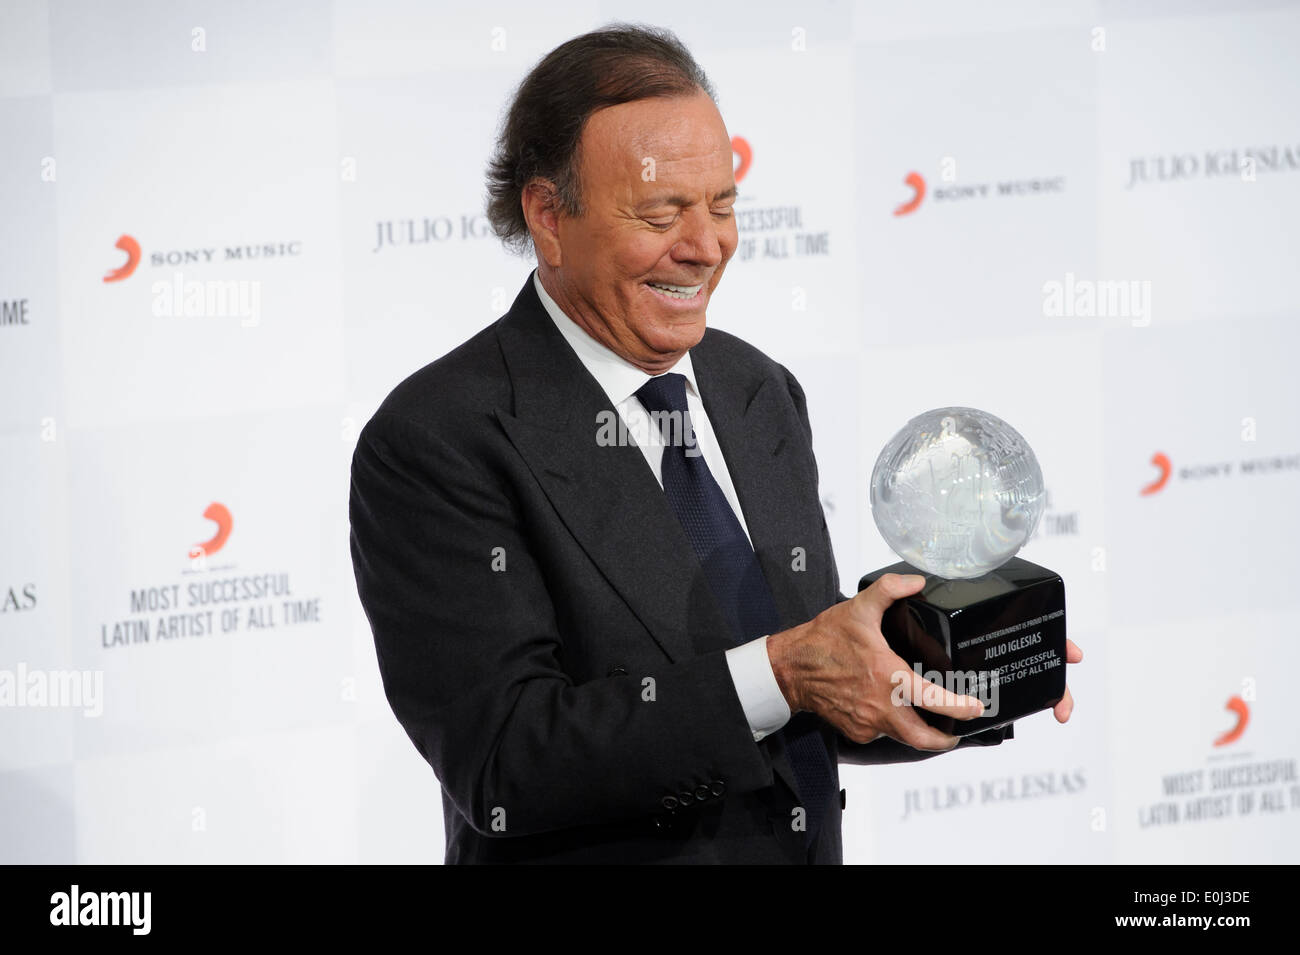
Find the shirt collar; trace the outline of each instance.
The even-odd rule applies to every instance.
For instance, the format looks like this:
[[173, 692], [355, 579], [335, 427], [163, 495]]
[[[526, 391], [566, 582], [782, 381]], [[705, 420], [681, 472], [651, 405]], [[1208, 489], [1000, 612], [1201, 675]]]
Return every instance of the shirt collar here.
[[[545, 290], [535, 268], [532, 277], [537, 294], [551, 319], [587, 369], [601, 386], [615, 407], [631, 397], [653, 376], [629, 362], [595, 339], [565, 313]], [[688, 389], [699, 397], [699, 392], [688, 350], [669, 371], [685, 376]]]

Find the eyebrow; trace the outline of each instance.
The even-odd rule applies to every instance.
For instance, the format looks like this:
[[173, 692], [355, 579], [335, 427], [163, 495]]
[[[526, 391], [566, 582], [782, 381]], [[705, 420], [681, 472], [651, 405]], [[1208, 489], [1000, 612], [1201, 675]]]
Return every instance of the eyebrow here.
[[[672, 205], [680, 207], [691, 205], [692, 201], [688, 198], [678, 195], [670, 196], [657, 196], [649, 198], [637, 204], [637, 209], [660, 205]], [[738, 195], [737, 187], [733, 186], [713, 197], [712, 202], [734, 198]]]

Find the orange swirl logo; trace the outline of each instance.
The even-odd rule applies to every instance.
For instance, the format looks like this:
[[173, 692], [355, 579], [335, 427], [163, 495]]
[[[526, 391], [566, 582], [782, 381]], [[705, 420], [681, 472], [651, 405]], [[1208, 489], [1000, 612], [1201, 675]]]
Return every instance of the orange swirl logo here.
[[1247, 726], [1249, 719], [1249, 708], [1245, 701], [1239, 696], [1233, 696], [1228, 701], [1225, 708], [1233, 712], [1236, 716], [1237, 722], [1232, 728], [1221, 735], [1214, 742], [1214, 746], [1223, 746], [1233, 743], [1241, 737]]
[[126, 279], [133, 273], [139, 263], [141, 256], [141, 250], [137, 241], [130, 235], [122, 234], [114, 246], [127, 254], [127, 261], [118, 268], [110, 270], [103, 278], [103, 282], [114, 282]]
[[1150, 463], [1161, 471], [1159, 477], [1141, 489], [1140, 494], [1145, 495], [1154, 494], [1164, 488], [1171, 474], [1172, 466], [1169, 458], [1161, 452], [1156, 452], [1152, 458]]
[[232, 530], [233, 520], [230, 511], [221, 503], [213, 502], [206, 509], [203, 516], [217, 524], [217, 531], [208, 541], [193, 546], [190, 553], [191, 557], [211, 555], [220, 550], [226, 542]]
[[914, 212], [921, 204], [926, 194], [926, 182], [919, 173], [913, 171], [908, 174], [904, 181], [913, 191], [912, 198], [896, 207], [893, 213], [894, 216], [902, 216]]
[[734, 178], [737, 184], [744, 178], [752, 164], [753, 155], [752, 148], [746, 139], [736, 135], [731, 141], [733, 152], [739, 161], [734, 171]]

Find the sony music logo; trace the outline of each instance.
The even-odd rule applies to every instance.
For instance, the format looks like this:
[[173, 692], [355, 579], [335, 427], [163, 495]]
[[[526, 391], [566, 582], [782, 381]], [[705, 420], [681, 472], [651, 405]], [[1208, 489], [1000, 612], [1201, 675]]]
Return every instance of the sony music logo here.
[[149, 257], [151, 266], [191, 264], [211, 264], [215, 261], [227, 262], [277, 258], [296, 257], [302, 255], [302, 241], [293, 240], [219, 248], [175, 249], [151, 252]]

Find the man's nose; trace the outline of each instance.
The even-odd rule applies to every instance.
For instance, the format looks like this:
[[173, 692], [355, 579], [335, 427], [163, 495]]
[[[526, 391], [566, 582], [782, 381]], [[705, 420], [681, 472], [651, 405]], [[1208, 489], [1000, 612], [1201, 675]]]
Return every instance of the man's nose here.
[[731, 219], [717, 220], [708, 209], [684, 213], [684, 230], [670, 252], [677, 261], [698, 263], [710, 267], [716, 267], [723, 260], [723, 249], [724, 229], [730, 228]]

